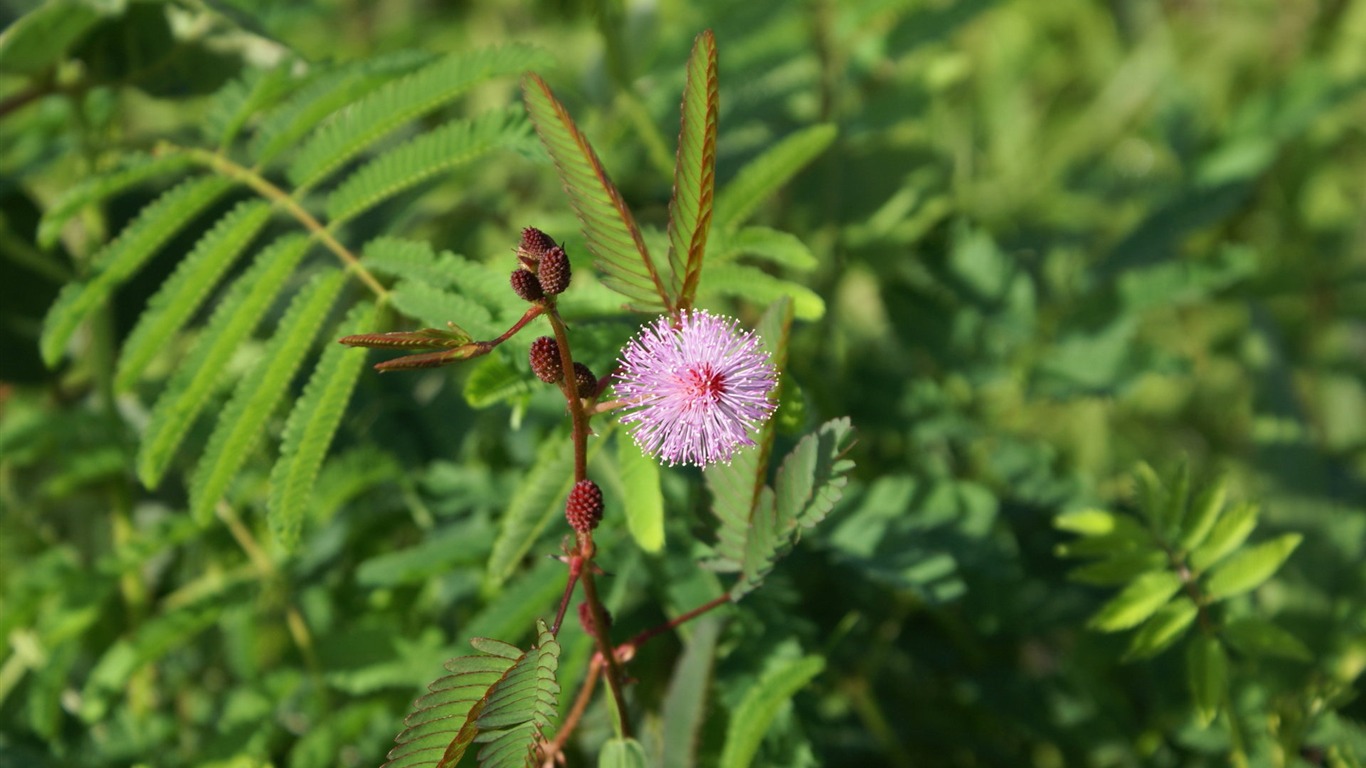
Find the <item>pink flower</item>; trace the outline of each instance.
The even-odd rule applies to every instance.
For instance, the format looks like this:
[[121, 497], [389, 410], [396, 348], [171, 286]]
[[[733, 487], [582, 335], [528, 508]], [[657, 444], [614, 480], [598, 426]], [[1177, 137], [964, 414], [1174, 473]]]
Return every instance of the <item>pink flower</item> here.
[[777, 373], [753, 332], [739, 332], [738, 321], [699, 310], [685, 312], [676, 326], [667, 316], [643, 327], [623, 350], [615, 391], [633, 410], [621, 418], [642, 451], [671, 465], [676, 463], [701, 465], [730, 460], [740, 445], [751, 445], [750, 430], [767, 420], [777, 405], [770, 399], [777, 383]]

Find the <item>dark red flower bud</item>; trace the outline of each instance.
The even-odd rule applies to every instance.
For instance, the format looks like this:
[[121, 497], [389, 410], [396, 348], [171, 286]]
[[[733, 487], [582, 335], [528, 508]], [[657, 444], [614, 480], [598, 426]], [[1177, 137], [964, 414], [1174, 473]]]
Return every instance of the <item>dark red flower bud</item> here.
[[527, 227], [522, 230], [521, 239], [517, 251], [517, 255], [525, 263], [530, 262], [532, 268], [551, 249], [556, 247], [556, 243], [545, 233], [533, 227]]
[[510, 282], [515, 293], [521, 298], [529, 302], [541, 299], [545, 295], [539, 280], [535, 274], [525, 269], [518, 268], [511, 273]]
[[570, 491], [566, 505], [566, 519], [574, 530], [580, 533], [586, 533], [596, 528], [602, 517], [603, 509], [603, 498], [601, 490], [593, 481], [585, 479], [577, 482]]
[[530, 366], [537, 377], [547, 383], [556, 383], [563, 377], [563, 369], [560, 355], [556, 341], [550, 337], [538, 337], [531, 345], [529, 355]]
[[597, 379], [590, 369], [584, 364], [580, 362], [574, 362], [573, 367], [576, 385], [577, 393], [580, 398], [588, 398], [593, 397], [596, 393], [598, 383]]
[[539, 262], [537, 274], [545, 294], [554, 296], [561, 293], [570, 285], [571, 273], [569, 261], [563, 249], [557, 246], [547, 251]]

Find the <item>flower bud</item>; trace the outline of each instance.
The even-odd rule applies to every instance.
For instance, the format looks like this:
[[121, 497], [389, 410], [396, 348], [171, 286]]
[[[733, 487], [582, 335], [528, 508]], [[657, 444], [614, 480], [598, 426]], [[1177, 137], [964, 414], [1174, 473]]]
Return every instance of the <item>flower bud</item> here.
[[[595, 634], [595, 624], [590, 605], [585, 601], [579, 603], [577, 611], [581, 626], [587, 634], [591, 635]], [[612, 617], [604, 605], [603, 610], [603, 614], [609, 633], [612, 625]]]
[[533, 341], [529, 353], [530, 366], [536, 376], [544, 382], [553, 384], [561, 380], [563, 373], [563, 368], [557, 343], [554, 338], [542, 336]]
[[524, 300], [530, 302], [537, 301], [545, 296], [539, 280], [535, 274], [528, 270], [519, 268], [511, 272], [510, 283], [515, 293]]
[[601, 490], [593, 481], [585, 479], [577, 482], [570, 491], [566, 505], [566, 518], [572, 528], [579, 533], [586, 533], [596, 528], [602, 517], [603, 509], [603, 498]]
[[569, 261], [563, 248], [557, 246], [547, 251], [540, 260], [537, 271], [537, 276], [546, 295], [557, 295], [561, 293], [568, 287], [571, 277], [571, 271]]
[[556, 243], [545, 233], [533, 227], [527, 227], [522, 230], [521, 239], [517, 251], [518, 257], [534, 271], [537, 263], [551, 249], [556, 247]]
[[577, 393], [580, 398], [591, 398], [596, 394], [598, 382], [596, 377], [586, 365], [580, 362], [575, 362], [573, 365]]

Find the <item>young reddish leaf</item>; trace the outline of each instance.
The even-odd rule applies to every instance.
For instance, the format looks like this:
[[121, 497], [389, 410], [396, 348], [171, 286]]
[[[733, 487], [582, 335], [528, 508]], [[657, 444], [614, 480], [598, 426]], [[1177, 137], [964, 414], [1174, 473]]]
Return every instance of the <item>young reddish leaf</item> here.
[[716, 41], [712, 31], [706, 30], [697, 37], [687, 65], [687, 78], [681, 106], [681, 122], [668, 229], [670, 242], [669, 261], [673, 274], [673, 288], [678, 291], [678, 309], [690, 308], [697, 290], [713, 210], [718, 116], [719, 108]]
[[605, 284], [628, 297], [636, 308], [651, 311], [674, 310], [677, 298], [670, 294], [652, 260], [636, 222], [592, 147], [545, 82], [534, 73], [523, 80], [524, 103], [542, 142], [553, 160], [572, 207], [579, 218], [589, 248], [599, 259], [598, 266], [606, 275]]

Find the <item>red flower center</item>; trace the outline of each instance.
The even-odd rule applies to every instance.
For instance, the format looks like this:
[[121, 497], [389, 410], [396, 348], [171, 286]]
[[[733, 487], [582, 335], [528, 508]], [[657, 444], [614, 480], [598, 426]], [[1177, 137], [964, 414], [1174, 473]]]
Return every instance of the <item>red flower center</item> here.
[[720, 399], [725, 385], [725, 377], [720, 373], [715, 371], [710, 363], [703, 363], [699, 366], [692, 367], [683, 372], [680, 379], [686, 393], [691, 398], [704, 398], [714, 402]]

